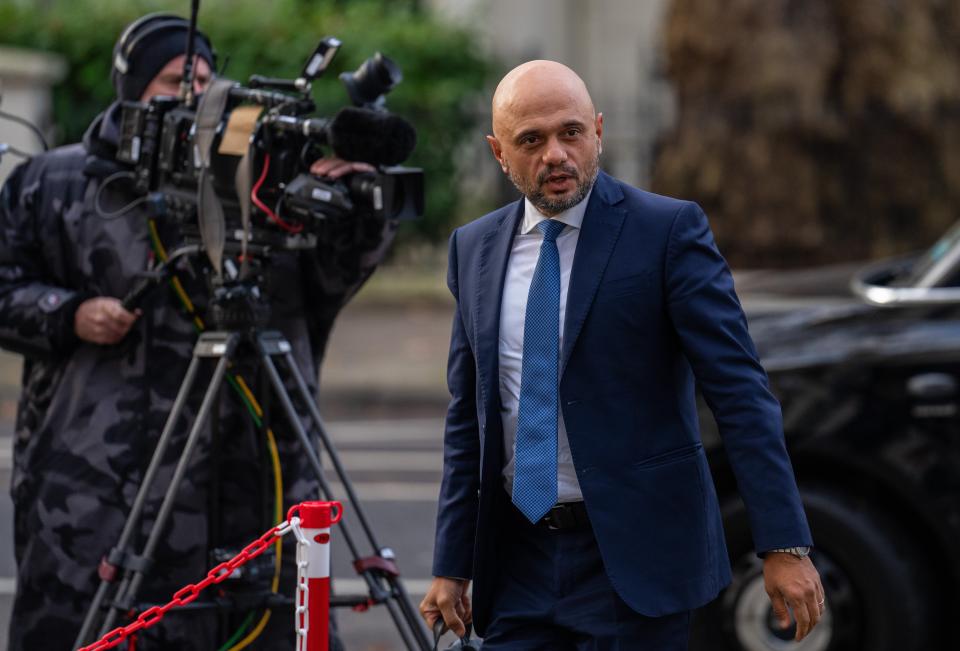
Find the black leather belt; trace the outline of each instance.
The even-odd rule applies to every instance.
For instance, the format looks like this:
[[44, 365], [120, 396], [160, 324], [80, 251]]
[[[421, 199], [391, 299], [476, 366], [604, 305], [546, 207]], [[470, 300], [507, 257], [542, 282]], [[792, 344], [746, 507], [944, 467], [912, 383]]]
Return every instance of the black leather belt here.
[[535, 526], [554, 531], [590, 528], [590, 523], [585, 505], [583, 501], [576, 502], [561, 503], [554, 506], [548, 512]]

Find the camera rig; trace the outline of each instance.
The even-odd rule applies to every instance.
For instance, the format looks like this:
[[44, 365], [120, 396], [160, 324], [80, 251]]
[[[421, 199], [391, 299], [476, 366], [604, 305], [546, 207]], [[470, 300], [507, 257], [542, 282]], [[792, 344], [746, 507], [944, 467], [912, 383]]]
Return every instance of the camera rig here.
[[[256, 271], [274, 251], [314, 248], [332, 223], [362, 217], [380, 220], [408, 220], [422, 215], [424, 198], [422, 170], [396, 166], [410, 156], [416, 141], [415, 130], [406, 120], [385, 110], [385, 95], [403, 78], [398, 66], [378, 51], [355, 71], [339, 75], [353, 104], [340, 109], [332, 118], [315, 117], [316, 106], [311, 96], [312, 82], [325, 72], [341, 44], [335, 37], [323, 38], [296, 79], [279, 79], [253, 75], [246, 86], [227, 79], [215, 79], [197, 101], [192, 92], [192, 52], [187, 58], [180, 97], [156, 97], [147, 102], [123, 102], [118, 161], [133, 168], [122, 175], [132, 179], [134, 190], [156, 218], [175, 223], [182, 246], [170, 259], [202, 252], [209, 262], [215, 300], [223, 285], [256, 284]], [[344, 160], [366, 162], [376, 167], [374, 172], [356, 173], [335, 181], [310, 175], [310, 164], [324, 155], [324, 146]], [[163, 268], [148, 277], [124, 300], [130, 308], [168, 272]]]

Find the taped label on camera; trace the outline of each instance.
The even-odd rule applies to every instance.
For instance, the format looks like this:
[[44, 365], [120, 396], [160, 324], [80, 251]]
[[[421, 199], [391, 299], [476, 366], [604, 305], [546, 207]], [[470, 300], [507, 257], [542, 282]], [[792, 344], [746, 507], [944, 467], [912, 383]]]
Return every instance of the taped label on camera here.
[[250, 137], [256, 127], [257, 121], [263, 109], [263, 106], [249, 105], [238, 107], [232, 111], [218, 149], [218, 153], [225, 155], [244, 156], [249, 146]]

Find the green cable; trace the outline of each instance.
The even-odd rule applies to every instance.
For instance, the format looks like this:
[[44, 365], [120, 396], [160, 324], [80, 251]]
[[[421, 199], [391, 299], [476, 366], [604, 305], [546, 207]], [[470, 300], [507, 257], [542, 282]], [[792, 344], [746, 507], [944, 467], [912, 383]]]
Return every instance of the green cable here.
[[262, 428], [262, 420], [258, 417], [254, 408], [247, 398], [233, 375], [227, 375], [226, 378], [228, 382], [246, 407], [251, 417], [254, 421], [258, 428]]
[[226, 651], [239, 641], [240, 638], [244, 635], [251, 624], [254, 618], [255, 613], [251, 611], [243, 621], [240, 626], [240, 628], [217, 650], [220, 651]]

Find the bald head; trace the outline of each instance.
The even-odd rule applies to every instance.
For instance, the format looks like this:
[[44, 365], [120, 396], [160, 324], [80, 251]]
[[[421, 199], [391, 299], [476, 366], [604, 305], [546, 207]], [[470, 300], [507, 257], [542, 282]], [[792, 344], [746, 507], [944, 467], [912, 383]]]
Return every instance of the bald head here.
[[502, 169], [519, 189], [544, 215], [554, 216], [580, 202], [589, 192], [598, 173], [602, 131], [602, 115], [597, 113], [583, 80], [568, 67], [554, 61], [534, 60], [516, 67], [503, 78], [495, 91], [492, 103], [493, 134], [486, 138]]
[[534, 60], [519, 65], [505, 75], [496, 88], [492, 102], [493, 133], [500, 137], [502, 130], [518, 117], [530, 112], [540, 114], [554, 106], [561, 105], [576, 109], [592, 120], [595, 114], [594, 105], [584, 82], [573, 70], [558, 62], [547, 60]]

